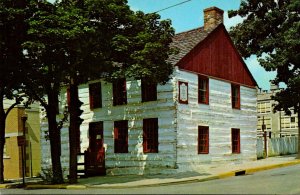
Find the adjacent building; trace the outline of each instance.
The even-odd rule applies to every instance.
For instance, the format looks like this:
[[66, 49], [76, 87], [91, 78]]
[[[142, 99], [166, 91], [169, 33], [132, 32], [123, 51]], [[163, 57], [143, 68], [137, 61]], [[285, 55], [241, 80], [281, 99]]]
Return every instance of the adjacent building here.
[[[84, 104], [80, 107], [83, 111], [81, 118], [85, 120], [81, 125], [78, 133], [80, 142], [78, 146], [80, 153], [85, 153], [85, 162], [87, 173], [119, 175], [133, 174], [172, 173], [183, 171], [201, 170], [204, 166], [222, 162], [239, 162], [256, 160], [257, 114], [257, 84], [233, 44], [223, 24], [223, 11], [215, 7], [204, 10], [205, 19], [204, 26], [199, 28], [177, 34], [173, 39], [172, 47], [179, 48], [179, 53], [170, 57], [169, 61], [175, 66], [172, 79], [164, 85], [150, 85], [141, 80], [135, 80], [128, 78], [111, 83], [101, 80], [93, 81], [87, 84], [80, 85], [78, 90], [79, 98]], [[49, 141], [43, 140], [44, 132], [48, 129], [45, 113], [41, 112], [42, 145], [42, 166], [46, 168], [51, 166]], [[68, 123], [61, 130], [62, 145], [61, 162], [68, 175], [69, 158]], [[68, 102], [68, 89], [63, 89], [60, 98], [60, 104], [61, 114]]]
[[[22, 178], [22, 147], [18, 145], [22, 142], [24, 142], [23, 159], [24, 157], [25, 177], [32, 177], [36, 176], [40, 173], [41, 167], [41, 163], [40, 132], [40, 123], [39, 110], [38, 106], [34, 106], [30, 109], [25, 109], [22, 107], [16, 107], [11, 110], [6, 120], [5, 138], [4, 155], [4, 179], [15, 179]], [[9, 107], [10, 103], [7, 100], [5, 106]], [[21, 136], [25, 136], [25, 140], [20, 140]]]
[[281, 90], [278, 85], [273, 85], [270, 80], [270, 91], [266, 90], [260, 90], [257, 95], [257, 104], [258, 120], [257, 133], [260, 138], [263, 134], [263, 123], [265, 126], [265, 130], [270, 138], [273, 137], [277, 137], [294, 136], [298, 135], [298, 119], [297, 115], [292, 111], [292, 115], [286, 115], [284, 111], [273, 112], [273, 109], [276, 102], [270, 98]]

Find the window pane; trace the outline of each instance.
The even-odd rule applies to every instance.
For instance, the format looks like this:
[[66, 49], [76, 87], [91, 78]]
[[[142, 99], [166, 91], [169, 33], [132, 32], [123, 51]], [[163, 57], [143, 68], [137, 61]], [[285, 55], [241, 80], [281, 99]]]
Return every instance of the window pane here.
[[198, 129], [198, 153], [201, 154], [208, 154], [209, 152], [209, 127], [201, 126], [199, 126]]
[[91, 109], [98, 108], [102, 107], [102, 99], [101, 88], [101, 84], [100, 82], [98, 83], [94, 83], [89, 85], [90, 104], [90, 107]]
[[231, 96], [232, 100], [232, 108], [234, 108], [239, 109], [240, 107], [240, 87], [237, 85], [233, 85], [232, 83], [231, 87], [231, 91], [232, 95], [231, 93], [232, 98]]
[[151, 84], [144, 82], [146, 81], [142, 79], [141, 83], [142, 93], [142, 102], [151, 101], [156, 101], [157, 99], [157, 85], [155, 84]]
[[232, 153], [240, 153], [240, 130], [238, 129], [232, 129]]
[[115, 121], [114, 124], [114, 141], [115, 153], [128, 153], [128, 121], [126, 120], [122, 121]]
[[199, 76], [198, 77], [198, 101], [199, 103], [203, 103], [208, 104], [209, 92], [208, 82], [208, 78], [207, 77]]
[[113, 82], [113, 105], [122, 105], [127, 104], [127, 97], [126, 84], [126, 80], [124, 79], [118, 79], [117, 81]]
[[157, 153], [158, 151], [158, 119], [156, 118], [151, 118], [147, 119], [143, 119], [143, 149], [144, 153]]

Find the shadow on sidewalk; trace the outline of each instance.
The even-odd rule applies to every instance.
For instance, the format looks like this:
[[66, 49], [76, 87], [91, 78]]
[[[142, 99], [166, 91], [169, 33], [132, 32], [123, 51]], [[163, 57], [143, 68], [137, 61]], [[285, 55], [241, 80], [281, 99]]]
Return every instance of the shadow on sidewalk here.
[[202, 173], [191, 171], [189, 172], [185, 172], [174, 174], [165, 174], [145, 175], [135, 175], [117, 176], [113, 176], [109, 175], [105, 176], [98, 176], [78, 179], [80, 185], [81, 184], [97, 185], [106, 184], [121, 184], [145, 180], [152, 180], [150, 179], [157, 180], [177, 179], [189, 178], [201, 176], [205, 176], [212, 175], [207, 173]]

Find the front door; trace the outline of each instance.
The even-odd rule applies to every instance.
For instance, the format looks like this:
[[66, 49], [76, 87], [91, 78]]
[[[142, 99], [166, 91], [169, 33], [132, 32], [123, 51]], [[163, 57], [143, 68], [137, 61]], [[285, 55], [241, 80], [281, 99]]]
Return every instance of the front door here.
[[86, 156], [86, 173], [88, 176], [105, 175], [106, 171], [105, 170], [105, 151], [103, 145], [103, 122], [94, 122], [89, 124], [89, 147], [85, 154]]

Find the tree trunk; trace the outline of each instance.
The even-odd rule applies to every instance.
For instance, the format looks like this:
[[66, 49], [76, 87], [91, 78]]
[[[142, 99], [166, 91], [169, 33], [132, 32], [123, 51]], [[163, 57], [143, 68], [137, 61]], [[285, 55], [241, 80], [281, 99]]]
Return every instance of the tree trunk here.
[[54, 91], [53, 89], [48, 91], [48, 103], [47, 114], [48, 122], [49, 134], [50, 144], [51, 154], [52, 168], [53, 174], [52, 183], [57, 184], [64, 183], [61, 164], [60, 158], [61, 152], [61, 142], [60, 129], [59, 131], [57, 124], [56, 117], [57, 109], [56, 111], [58, 100], [58, 94], [55, 89]]
[[69, 90], [70, 94], [70, 104], [68, 105], [70, 116], [69, 135], [69, 146], [70, 150], [69, 169], [69, 183], [77, 183], [77, 147], [78, 145], [77, 140], [77, 136], [78, 136], [76, 132], [78, 129], [76, 112], [76, 103], [78, 100], [78, 88], [73, 79], [71, 79], [71, 82]]
[[5, 113], [3, 103], [3, 97], [1, 93], [0, 96], [0, 184], [3, 184], [4, 182], [4, 161], [3, 156], [4, 158], [4, 153], [5, 135]]

